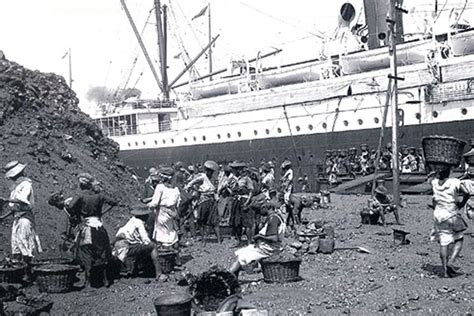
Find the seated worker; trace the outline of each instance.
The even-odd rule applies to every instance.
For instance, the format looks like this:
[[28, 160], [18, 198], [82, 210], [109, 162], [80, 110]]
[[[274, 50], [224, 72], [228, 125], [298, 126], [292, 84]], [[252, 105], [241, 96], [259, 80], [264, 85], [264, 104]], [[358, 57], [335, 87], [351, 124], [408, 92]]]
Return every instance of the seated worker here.
[[236, 260], [230, 268], [230, 272], [234, 273], [238, 277], [239, 273], [242, 269], [242, 267], [265, 258], [278, 254], [283, 248], [282, 242], [283, 240], [286, 228], [286, 209], [285, 205], [278, 204], [271, 204], [270, 202], [271, 207], [263, 208], [268, 210], [268, 216], [263, 227], [253, 239], [253, 243], [245, 247], [239, 249], [235, 252]]
[[383, 225], [386, 226], [385, 215], [387, 213], [393, 212], [395, 216], [396, 222], [397, 225], [401, 225], [398, 212], [397, 207], [394, 203], [393, 198], [388, 192], [385, 186], [379, 184], [374, 191], [374, 196], [368, 200], [368, 205], [369, 209], [375, 213], [379, 214], [382, 220]]
[[[152, 214], [152, 210], [144, 206], [136, 206], [138, 207], [133, 207], [130, 213], [133, 215], [124, 226], [119, 229], [116, 235], [116, 239], [112, 253], [116, 257], [124, 264], [127, 257], [133, 257], [137, 259], [141, 259], [145, 256], [150, 256], [156, 271], [156, 279], [159, 279], [161, 272], [160, 265], [158, 259], [158, 252], [156, 246], [150, 239], [145, 228], [145, 224], [148, 218]], [[137, 266], [135, 262], [132, 272], [132, 276], [138, 275]]]
[[301, 215], [302, 211], [305, 207], [309, 207], [313, 204], [313, 200], [309, 197], [304, 195], [299, 195], [291, 194], [290, 197], [290, 206], [291, 204], [293, 210], [293, 214], [296, 225], [301, 225]]

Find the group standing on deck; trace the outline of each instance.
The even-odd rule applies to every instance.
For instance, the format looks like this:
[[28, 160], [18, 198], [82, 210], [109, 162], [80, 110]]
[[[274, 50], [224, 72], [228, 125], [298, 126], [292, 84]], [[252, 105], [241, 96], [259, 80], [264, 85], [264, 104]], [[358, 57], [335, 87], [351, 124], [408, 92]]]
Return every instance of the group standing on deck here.
[[[273, 161], [261, 163], [258, 169], [242, 161], [235, 161], [228, 164], [220, 164], [210, 160], [196, 166], [185, 167], [182, 162], [177, 162], [170, 167], [151, 168], [150, 173], [144, 182], [142, 198], [130, 210], [130, 219], [116, 232], [113, 245], [101, 217], [120, 202], [109, 197], [92, 175], [85, 173], [78, 174], [79, 192], [55, 205], [67, 211], [71, 225], [75, 227], [74, 252], [76, 261], [85, 271], [85, 286], [89, 286], [94, 273], [104, 280], [106, 285], [110, 285], [111, 279], [107, 273], [110, 263], [117, 260], [126, 267], [128, 258], [141, 259], [146, 256], [152, 260], [158, 280], [160, 276], [159, 249], [168, 249], [178, 253], [178, 264], [180, 241], [187, 237], [196, 238], [198, 227], [204, 246], [210, 230], [215, 233], [218, 243], [222, 243], [221, 224], [230, 225], [237, 246], [243, 247], [235, 251], [236, 259], [229, 269], [237, 275], [243, 266], [281, 252], [284, 233], [301, 223], [301, 209], [311, 203], [294, 194], [295, 178], [291, 160], [285, 159], [280, 166], [281, 174], [277, 176]], [[463, 243], [463, 232], [466, 228], [466, 223], [461, 215], [461, 207], [465, 209], [469, 217], [473, 216], [474, 203], [471, 197], [474, 193], [474, 166], [469, 166], [463, 180], [450, 177], [450, 168], [438, 169], [433, 175], [434, 226], [432, 232], [432, 238], [440, 243], [440, 255], [445, 276], [454, 276], [457, 272], [453, 265], [460, 253]], [[36, 252], [42, 251], [40, 241], [36, 231], [34, 213], [35, 200], [32, 181], [24, 175], [26, 165], [13, 160], [5, 166], [5, 177], [11, 181], [11, 192], [8, 199], [2, 199], [2, 205], [9, 205], [0, 220], [13, 215], [11, 242], [12, 258], [27, 263], [26, 282], [31, 278], [31, 262]], [[372, 157], [367, 147], [363, 145], [361, 158], [356, 158], [356, 150], [352, 149], [347, 153], [342, 152], [336, 157], [329, 153], [326, 163], [329, 169], [336, 160], [338, 165], [353, 171], [369, 172], [366, 162]], [[398, 212], [386, 188], [380, 185], [375, 189], [375, 195], [369, 202], [369, 207], [380, 212], [384, 226], [386, 213], [394, 212], [397, 224], [401, 223]], [[408, 148], [401, 157], [411, 169], [416, 164], [418, 169], [422, 165], [413, 148]], [[137, 265], [128, 268], [131, 275], [137, 275]], [[465, 197], [461, 202], [456, 199], [459, 193]], [[109, 209], [104, 211], [104, 205], [109, 205]], [[383, 153], [380, 159], [388, 159]], [[474, 155], [473, 150], [465, 155]]]

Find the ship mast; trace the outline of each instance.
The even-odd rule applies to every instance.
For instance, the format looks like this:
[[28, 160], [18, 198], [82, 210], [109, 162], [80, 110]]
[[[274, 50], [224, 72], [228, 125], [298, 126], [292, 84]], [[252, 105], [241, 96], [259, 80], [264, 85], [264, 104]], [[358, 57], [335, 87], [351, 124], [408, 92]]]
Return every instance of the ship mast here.
[[[165, 101], [169, 101], [169, 92], [167, 72], [167, 33], [166, 29], [167, 11], [167, 7], [165, 6], [161, 7], [161, 3], [160, 0], [154, 0], [155, 8], [156, 24], [158, 37], [159, 57], [160, 60], [163, 91], [163, 96]], [[162, 22], [161, 11], [163, 8], [163, 20]]]
[[[211, 23], [211, 4], [210, 0], [209, 0], [208, 5], [208, 42], [210, 43], [212, 40], [212, 35], [211, 30], [212, 32]], [[209, 74], [211, 74], [211, 75], [209, 78], [211, 82], [213, 79], [212, 74], [213, 70], [212, 57], [212, 45], [210, 45], [208, 50], [209, 70]]]

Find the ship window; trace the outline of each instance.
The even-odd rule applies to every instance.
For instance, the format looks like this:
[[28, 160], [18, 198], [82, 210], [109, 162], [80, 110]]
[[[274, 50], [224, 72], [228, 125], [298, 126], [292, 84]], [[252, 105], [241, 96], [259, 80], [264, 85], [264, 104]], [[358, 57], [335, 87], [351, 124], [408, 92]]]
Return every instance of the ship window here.
[[415, 117], [417, 117], [415, 118], [419, 120], [421, 118], [421, 114], [420, 113], [416, 113]]
[[379, 118], [378, 117], [374, 117], [374, 121], [377, 125], [379, 122]]
[[138, 146], [138, 142], [135, 142], [135, 145]]
[[324, 122], [322, 125], [322, 126], [325, 130], [327, 127], [327, 123]]
[[206, 141], [206, 136], [203, 135], [202, 138], [203, 141]]
[[166, 144], [166, 140], [163, 139], [162, 142], [164, 144]]
[[466, 115], [468, 111], [467, 110], [466, 108], [462, 108], [461, 111], [462, 114], [465, 115]]
[[436, 118], [438, 117], [438, 112], [437, 111], [433, 111], [432, 114], [433, 117]]
[[301, 128], [299, 127], [301, 126], [296, 126], [296, 131], [298, 131], [299, 132]]
[[363, 124], [363, 120], [362, 119], [358, 119], [358, 124], [361, 125]]
[[254, 135], [258, 135], [258, 134], [257, 130], [254, 130]]
[[197, 141], [197, 140], [196, 136], [193, 136], [193, 140], [196, 141]]
[[156, 140], [154, 140], [155, 145], [158, 145], [158, 141]]
[[313, 130], [313, 125], [309, 124], [308, 127], [309, 130]]
[[174, 139], [172, 137], [171, 142], [172, 143], [174, 143]]
[[346, 126], [350, 125], [348, 124], [350, 123], [346, 120], [344, 120], [343, 124]]
[[220, 139], [221, 139], [221, 135], [219, 134], [217, 134], [217, 138]]
[[146, 145], [146, 142], [145, 141], [141, 142], [144, 144], [142, 145]]
[[241, 137], [242, 133], [241, 135], [241, 132], [239, 132], [237, 133], [238, 137]]
[[128, 146], [131, 147], [131, 143], [128, 143]]
[[227, 133], [227, 137], [230, 138], [231, 138], [231, 134], [229, 133]]
[[280, 133], [282, 132], [281, 128], [277, 128], [277, 132]]
[[265, 130], [266, 134], [270, 134], [270, 130], [268, 129]]
[[188, 140], [185, 136], [184, 138], [184, 142], [187, 142]]

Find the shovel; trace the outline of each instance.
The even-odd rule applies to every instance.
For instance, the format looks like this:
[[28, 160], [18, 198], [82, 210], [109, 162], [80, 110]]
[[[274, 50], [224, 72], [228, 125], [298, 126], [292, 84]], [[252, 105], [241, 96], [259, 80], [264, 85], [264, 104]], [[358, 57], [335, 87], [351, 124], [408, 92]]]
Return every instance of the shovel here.
[[357, 246], [353, 246], [355, 247], [337, 247], [334, 249], [335, 251], [342, 250], [356, 250], [361, 253], [365, 253], [369, 254], [372, 252], [368, 249], [363, 247]]

